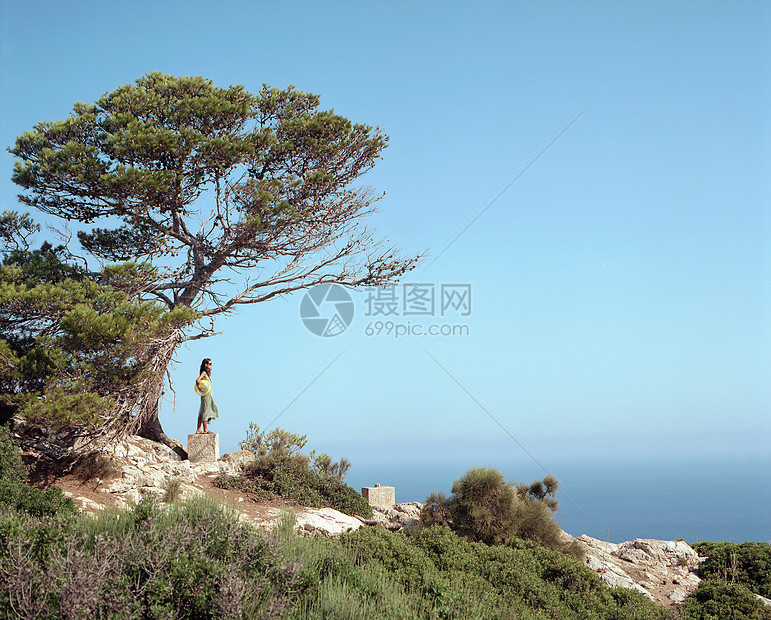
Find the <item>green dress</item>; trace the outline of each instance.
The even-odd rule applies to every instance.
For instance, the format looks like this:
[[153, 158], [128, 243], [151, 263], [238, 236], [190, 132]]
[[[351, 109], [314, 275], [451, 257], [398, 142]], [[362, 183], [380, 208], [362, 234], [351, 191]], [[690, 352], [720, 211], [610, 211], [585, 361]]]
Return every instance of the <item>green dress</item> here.
[[206, 422], [208, 424], [214, 419], [218, 418], [218, 409], [212, 397], [212, 389], [207, 394], [201, 397], [201, 402], [199, 408], [198, 423]]

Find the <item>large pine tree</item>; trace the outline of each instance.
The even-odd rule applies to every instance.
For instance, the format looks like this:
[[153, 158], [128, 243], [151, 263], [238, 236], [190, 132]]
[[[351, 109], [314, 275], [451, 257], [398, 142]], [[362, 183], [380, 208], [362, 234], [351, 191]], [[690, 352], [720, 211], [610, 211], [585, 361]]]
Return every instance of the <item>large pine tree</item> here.
[[[140, 358], [144, 368], [151, 371], [133, 402], [124, 403], [121, 415], [126, 427], [171, 445], [158, 422], [158, 408], [167, 368], [177, 347], [187, 340], [212, 335], [214, 319], [242, 304], [257, 303], [326, 281], [355, 287], [390, 284], [416, 265], [417, 257], [402, 258], [396, 250], [375, 239], [364, 223], [378, 198], [371, 189], [354, 184], [378, 161], [388, 140], [378, 129], [354, 123], [332, 111], [319, 110], [319, 97], [290, 88], [280, 90], [265, 86], [255, 95], [238, 86], [219, 88], [203, 77], [177, 77], [153, 73], [103, 96], [93, 104], [76, 103], [72, 114], [63, 121], [41, 123], [17, 139], [11, 151], [17, 158], [12, 179], [25, 190], [19, 199], [30, 207], [59, 218], [92, 226], [78, 233], [79, 250], [91, 254], [90, 271], [100, 264], [98, 281], [123, 293], [128, 301], [141, 300], [158, 303], [177, 316], [147, 340]], [[105, 264], [127, 262], [131, 266], [104, 270]]]

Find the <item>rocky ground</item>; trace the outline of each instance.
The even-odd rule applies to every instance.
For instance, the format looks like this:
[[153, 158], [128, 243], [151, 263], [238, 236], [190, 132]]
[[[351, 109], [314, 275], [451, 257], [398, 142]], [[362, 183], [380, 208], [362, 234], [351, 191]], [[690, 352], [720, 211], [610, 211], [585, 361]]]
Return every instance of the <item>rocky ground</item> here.
[[[373, 520], [364, 520], [344, 514], [330, 508], [309, 508], [275, 500], [267, 501], [257, 499], [236, 489], [224, 490], [214, 486], [214, 478], [221, 473], [239, 473], [254, 457], [250, 452], [242, 451], [224, 454], [219, 461], [193, 464], [162, 445], [135, 436], [117, 448], [102, 449], [103, 458], [88, 469], [65, 474], [45, 467], [38, 468], [35, 481], [40, 485], [57, 484], [83, 511], [93, 513], [110, 506], [121, 507], [137, 501], [146, 494], [153, 493], [163, 497], [173, 492], [184, 497], [199, 493], [205, 493], [238, 509], [243, 520], [260, 528], [273, 529], [283, 509], [296, 513], [296, 528], [301, 534], [331, 536], [366, 526], [378, 526], [393, 530], [408, 528], [416, 524], [421, 505], [414, 502], [376, 509]], [[700, 559], [694, 550], [683, 541], [636, 540], [619, 544], [605, 542], [583, 535], [575, 539], [565, 533], [566, 540], [577, 540], [586, 550], [586, 564], [608, 584], [638, 590], [658, 604], [672, 606], [684, 600], [700, 582], [697, 572]]]
[[587, 565], [593, 570], [609, 585], [629, 588], [637, 590], [660, 605], [670, 606], [684, 601], [700, 582], [697, 572], [701, 557], [684, 541], [666, 541], [646, 539], [638, 539], [617, 544], [602, 541], [583, 535], [575, 539], [584, 546]]

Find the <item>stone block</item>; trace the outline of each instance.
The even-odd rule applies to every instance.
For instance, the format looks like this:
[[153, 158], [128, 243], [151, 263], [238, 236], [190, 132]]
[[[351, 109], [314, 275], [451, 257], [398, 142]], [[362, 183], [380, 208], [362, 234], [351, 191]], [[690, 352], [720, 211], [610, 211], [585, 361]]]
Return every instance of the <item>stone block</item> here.
[[240, 450], [233, 452], [225, 453], [220, 460], [226, 467], [228, 470], [235, 471], [242, 471], [246, 469], [251, 465], [256, 464], [257, 460], [254, 454], [248, 450]]
[[375, 506], [388, 509], [394, 508], [395, 502], [395, 488], [391, 486], [381, 486], [378, 484], [372, 487], [362, 487], [361, 493], [371, 506]]
[[209, 434], [192, 434], [188, 435], [188, 458], [191, 463], [204, 462], [215, 462], [219, 460], [219, 440], [217, 432]]

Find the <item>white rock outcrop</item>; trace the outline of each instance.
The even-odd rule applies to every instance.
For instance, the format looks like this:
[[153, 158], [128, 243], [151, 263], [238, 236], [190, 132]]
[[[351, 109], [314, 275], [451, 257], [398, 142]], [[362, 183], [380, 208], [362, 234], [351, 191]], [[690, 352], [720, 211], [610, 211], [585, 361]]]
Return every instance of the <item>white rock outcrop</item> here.
[[313, 536], [336, 537], [343, 533], [359, 529], [363, 524], [358, 518], [347, 515], [331, 508], [304, 508], [297, 512], [297, 519], [295, 528], [301, 535]]
[[[163, 496], [168, 489], [171, 482], [175, 481], [179, 483], [182, 496], [187, 496], [197, 491], [194, 485], [200, 476], [221, 473], [234, 473], [241, 470], [250, 460], [241, 453], [225, 454], [219, 461], [211, 462], [192, 463], [188, 460], [181, 460], [178, 454], [164, 445], [144, 438], [133, 436], [116, 445], [103, 446], [100, 451], [102, 455], [110, 459], [113, 471], [105, 478], [96, 480], [100, 492], [109, 493], [114, 501], [105, 500], [105, 504], [112, 503], [123, 505], [137, 502], [142, 496], [153, 493]], [[87, 502], [81, 502], [83, 509], [94, 512], [99, 504], [91, 500]]]
[[682, 602], [698, 586], [700, 579], [696, 573], [701, 560], [696, 552], [684, 541], [666, 541], [647, 539], [638, 539], [617, 544], [602, 541], [583, 535], [573, 539], [582, 545], [586, 554], [586, 564], [593, 570], [610, 586], [623, 587], [637, 590], [659, 604], [669, 605]]
[[396, 504], [391, 508], [385, 508], [373, 506], [373, 519], [374, 523], [380, 526], [393, 531], [401, 529], [410, 529], [418, 524], [422, 504], [418, 502], [407, 502]]
[[[109, 494], [111, 501], [106, 497], [104, 503], [69, 493], [81, 510], [92, 513], [97, 512], [109, 504], [125, 505], [139, 502], [143, 496], [150, 494], [164, 495], [173, 481], [179, 482], [179, 491], [183, 497], [204, 492], [197, 486], [198, 478], [211, 474], [241, 472], [257, 460], [251, 452], [242, 450], [224, 454], [218, 461], [193, 463], [188, 460], [181, 460], [177, 454], [163, 445], [140, 437], [131, 437], [116, 446], [102, 447], [101, 454], [110, 458], [113, 471], [110, 476], [96, 481], [99, 493]], [[316, 535], [331, 537], [363, 527], [362, 521], [331, 508], [318, 508], [299, 507], [290, 509], [296, 514], [295, 529], [302, 535]], [[268, 530], [274, 529], [283, 509], [265, 506], [258, 514], [241, 514], [241, 519], [257, 527]], [[393, 511], [397, 514], [403, 514], [404, 509]]]

